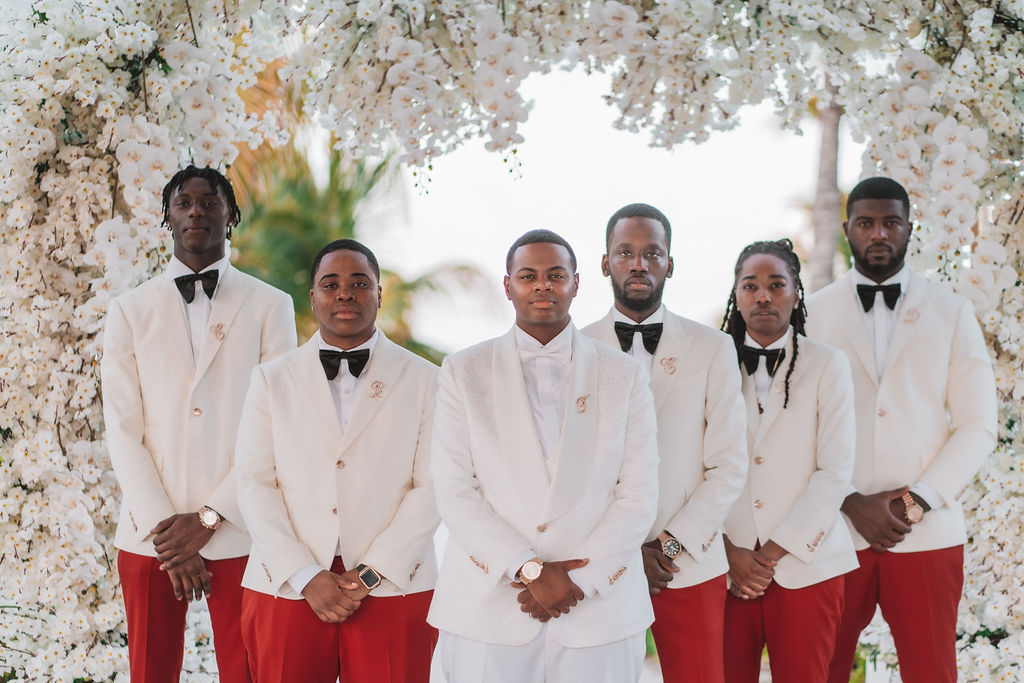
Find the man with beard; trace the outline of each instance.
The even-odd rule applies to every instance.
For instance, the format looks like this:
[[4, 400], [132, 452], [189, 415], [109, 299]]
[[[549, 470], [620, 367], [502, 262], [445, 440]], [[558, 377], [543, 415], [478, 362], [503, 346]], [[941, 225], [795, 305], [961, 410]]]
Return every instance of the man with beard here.
[[997, 412], [995, 385], [990, 358], [972, 307], [967, 300], [912, 272], [904, 263], [911, 228], [908, 196], [901, 184], [882, 176], [861, 181], [849, 195], [843, 228], [851, 248], [855, 270], [808, 298], [808, 336], [840, 348], [848, 355], [854, 377], [857, 441], [853, 486], [842, 506], [855, 541], [860, 567], [846, 575], [844, 612], [828, 680], [848, 682], [859, 635], [879, 606], [892, 631], [903, 682], [954, 682], [957, 677], [955, 647], [957, 610], [963, 582], [963, 546], [967, 539], [960, 501], [975, 473], [995, 445]]
[[534, 230], [520, 237], [507, 252], [504, 289], [515, 310], [515, 325], [505, 334], [446, 357], [440, 373], [432, 447], [432, 469], [438, 509], [450, 535], [428, 621], [439, 629], [438, 658], [448, 683], [571, 683], [621, 683], [639, 679], [644, 655], [644, 632], [653, 620], [639, 547], [655, 516], [657, 492], [655, 417], [648, 383], [637, 362], [577, 332], [568, 311], [579, 286], [575, 257], [567, 241], [549, 230]]
[[602, 271], [611, 280], [615, 303], [607, 316], [583, 329], [583, 333], [617, 347], [637, 358], [649, 377], [657, 411], [659, 464], [659, 512], [642, 548], [644, 566], [656, 617], [652, 628], [665, 681], [722, 682], [727, 560], [721, 533], [723, 522], [744, 486], [747, 467], [746, 416], [734, 346], [730, 336], [667, 311], [661, 300], [665, 282], [672, 275], [674, 264], [670, 255], [671, 227], [663, 213], [648, 204], [632, 204], [619, 209], [608, 221]]

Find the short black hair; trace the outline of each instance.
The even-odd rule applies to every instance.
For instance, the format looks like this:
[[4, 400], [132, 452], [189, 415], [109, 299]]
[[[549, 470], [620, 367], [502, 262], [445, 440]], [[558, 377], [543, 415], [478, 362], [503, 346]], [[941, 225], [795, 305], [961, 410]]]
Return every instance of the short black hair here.
[[330, 242], [326, 245], [318, 252], [313, 261], [310, 272], [310, 277], [311, 283], [315, 284], [315, 277], [322, 260], [326, 255], [335, 251], [347, 250], [357, 252], [363, 254], [366, 258], [379, 284], [380, 280], [380, 270], [377, 259], [372, 251], [367, 247], [358, 241], [351, 239], [341, 239]]
[[650, 205], [643, 203], [633, 203], [622, 207], [615, 212], [608, 221], [606, 229], [606, 251], [610, 246], [610, 238], [615, 227], [620, 220], [636, 217], [641, 217], [655, 220], [661, 223], [664, 228], [667, 245], [671, 248], [671, 227], [668, 219], [661, 211]]
[[857, 200], [868, 199], [888, 199], [900, 201], [904, 209], [904, 217], [909, 219], [910, 211], [910, 202], [908, 194], [904, 187], [899, 182], [887, 177], [878, 176], [862, 180], [855, 186], [848, 196], [846, 207], [846, 212], [848, 219], [852, 214], [853, 205]]
[[241, 219], [241, 215], [231, 183], [223, 174], [211, 167], [200, 168], [193, 165], [189, 165], [175, 173], [164, 187], [162, 193], [163, 225], [168, 225], [170, 200], [189, 179], [198, 178], [205, 180], [214, 191], [223, 194], [228, 203], [229, 214], [227, 225], [227, 237], [230, 238], [232, 228], [238, 225]]
[[550, 243], [562, 246], [568, 251], [573, 272], [576, 272], [577, 266], [577, 262], [575, 254], [571, 246], [566, 240], [556, 233], [550, 230], [544, 229], [536, 229], [527, 232], [521, 236], [513, 243], [508, 251], [506, 258], [506, 273], [510, 274], [512, 261], [515, 253], [520, 247], [530, 244], [543, 243]]

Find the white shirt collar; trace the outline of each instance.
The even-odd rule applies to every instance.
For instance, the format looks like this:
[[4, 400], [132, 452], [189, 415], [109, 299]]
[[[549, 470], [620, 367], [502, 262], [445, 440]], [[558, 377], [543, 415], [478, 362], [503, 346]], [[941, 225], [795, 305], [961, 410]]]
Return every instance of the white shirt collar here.
[[873, 286], [877, 284], [881, 285], [898, 284], [901, 286], [901, 296], [906, 292], [910, 279], [910, 268], [904, 263], [900, 270], [892, 276], [880, 283], [875, 282], [854, 268], [852, 272], [852, 280], [854, 288], [858, 285], [869, 285]]
[[624, 322], [632, 325], [639, 324], [645, 325], [650, 324], [663, 323], [665, 314], [665, 305], [661, 304], [655, 312], [639, 323], [634, 322], [620, 311], [613, 304], [612, 311], [613, 322]]
[[561, 332], [547, 344], [543, 345], [536, 339], [523, 330], [518, 325], [514, 325], [514, 331], [517, 348], [521, 359], [525, 355], [532, 357], [541, 354], [554, 360], [570, 360], [572, 356], [572, 345], [574, 324], [570, 321]]
[[745, 345], [749, 346], [753, 348], [771, 350], [782, 348], [784, 348], [788, 342], [792, 329], [791, 325], [781, 337], [766, 347], [762, 346], [750, 337], [749, 333], [745, 333]]
[[[190, 275], [196, 272], [172, 255], [167, 265], [166, 271], [172, 279], [178, 277], [185, 275]], [[219, 282], [230, 263], [228, 254], [199, 272], [207, 272], [214, 270], [218, 270], [218, 287]]]
[[316, 337], [319, 349], [324, 350], [332, 350], [342, 352], [349, 352], [366, 349], [370, 351], [371, 358], [377, 342], [380, 334], [379, 329], [375, 329], [373, 334], [367, 341], [360, 345], [351, 349], [346, 350], [329, 344], [322, 338], [319, 328], [314, 336]]

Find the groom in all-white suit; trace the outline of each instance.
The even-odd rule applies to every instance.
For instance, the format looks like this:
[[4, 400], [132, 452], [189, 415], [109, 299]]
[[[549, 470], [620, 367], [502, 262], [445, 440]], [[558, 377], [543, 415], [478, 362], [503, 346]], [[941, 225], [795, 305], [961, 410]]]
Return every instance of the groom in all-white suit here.
[[674, 264], [670, 255], [671, 227], [663, 213], [648, 204], [630, 204], [616, 211], [608, 222], [602, 270], [611, 280], [615, 303], [610, 313], [581, 332], [621, 349], [638, 359], [649, 376], [658, 418], [658, 448], [660, 460], [658, 515], [642, 549], [656, 620], [652, 629], [665, 682], [721, 683], [723, 679], [723, 648], [727, 561], [722, 539], [723, 522], [744, 486], [747, 467], [746, 416], [734, 344], [726, 334], [669, 312], [661, 302], [665, 282], [672, 274]]
[[845, 230], [856, 268], [808, 299], [808, 334], [847, 353], [854, 378], [857, 446], [852, 489], [842, 505], [857, 549], [860, 567], [845, 576], [845, 606], [829, 677], [832, 683], [848, 682], [858, 637], [879, 606], [893, 634], [903, 683], [953, 683], [957, 678], [955, 647], [957, 610], [963, 583], [963, 546], [967, 538], [960, 501], [974, 474], [995, 445], [997, 408], [994, 376], [986, 344], [970, 301], [912, 272], [904, 261], [911, 228], [908, 195], [902, 186], [886, 177], [864, 179], [849, 194]]
[[648, 380], [635, 359], [580, 334], [570, 320], [569, 307], [578, 290], [575, 255], [566, 241], [548, 230], [534, 230], [520, 237], [508, 251], [505, 290], [516, 311], [516, 323], [508, 333], [447, 357], [441, 369], [434, 427], [432, 466], [438, 509], [451, 534], [428, 618], [441, 632], [437, 653], [448, 683], [566, 683], [579, 681], [617, 683], [638, 680], [645, 652], [643, 635], [653, 618], [640, 548], [655, 518], [657, 502], [656, 422]]
[[251, 543], [236, 502], [233, 445], [251, 368], [296, 347], [293, 303], [288, 295], [232, 267], [225, 252], [226, 240], [240, 216], [230, 183], [214, 169], [189, 167], [177, 173], [163, 190], [164, 219], [171, 229], [175, 250], [166, 271], [109, 303], [101, 368], [105, 426], [111, 462], [124, 495], [115, 540], [119, 573], [126, 609], [130, 670], [132, 681], [177, 683], [183, 655], [183, 636], [188, 602], [206, 596], [212, 620], [220, 680], [229, 683], [250, 681], [238, 618], [241, 602], [241, 578]]
[[243, 580], [242, 630], [256, 682], [332, 683], [337, 680], [354, 683], [427, 683], [437, 632], [425, 622], [436, 572], [432, 538], [439, 522], [427, 468], [437, 367], [387, 339], [374, 325], [381, 301], [380, 270], [373, 252], [357, 241], [340, 239], [323, 247], [311, 267], [311, 304], [320, 328], [304, 346], [254, 370], [241, 421], [237, 445], [239, 506], [252, 534], [253, 547]]

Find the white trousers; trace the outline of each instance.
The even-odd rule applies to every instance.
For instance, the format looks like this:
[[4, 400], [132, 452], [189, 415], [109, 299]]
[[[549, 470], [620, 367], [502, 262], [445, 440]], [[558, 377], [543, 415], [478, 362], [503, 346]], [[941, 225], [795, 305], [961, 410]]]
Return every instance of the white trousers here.
[[639, 680], [646, 652], [645, 636], [643, 632], [622, 640], [599, 646], [572, 648], [564, 647], [551, 638], [546, 624], [534, 640], [521, 646], [496, 645], [468, 639], [441, 631], [435, 651], [435, 657], [448, 683], [634, 683]]

